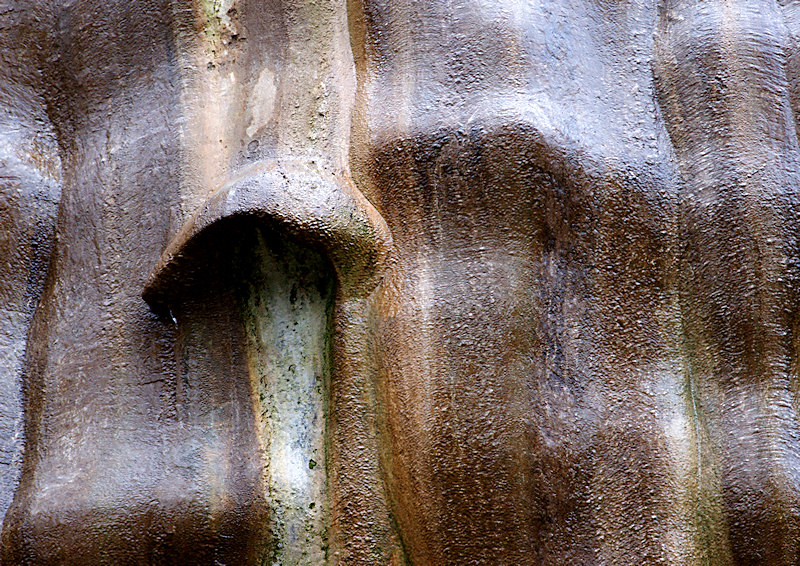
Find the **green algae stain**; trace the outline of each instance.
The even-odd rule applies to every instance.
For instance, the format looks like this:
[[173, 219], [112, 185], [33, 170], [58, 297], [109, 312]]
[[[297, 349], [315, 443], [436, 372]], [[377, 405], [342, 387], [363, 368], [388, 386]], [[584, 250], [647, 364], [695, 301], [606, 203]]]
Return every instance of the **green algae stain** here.
[[237, 17], [236, 0], [200, 0], [199, 9], [199, 17], [203, 32], [205, 54], [208, 59], [206, 66], [208, 70], [212, 70], [233, 60], [234, 54], [230, 51], [238, 42], [246, 40], [241, 35], [241, 31], [238, 26]]
[[271, 529], [273, 537], [263, 564], [323, 565], [327, 563], [329, 502], [327, 476], [326, 424], [328, 417], [328, 385], [330, 380], [332, 324], [335, 280], [332, 267], [322, 256], [265, 229], [252, 227], [247, 230], [233, 260], [234, 279], [238, 282], [238, 305], [247, 337], [247, 354], [252, 386], [257, 404], [258, 425], [265, 455], [267, 499], [272, 512]]
[[699, 345], [686, 336], [686, 350], [689, 354], [689, 362], [686, 371], [684, 386], [684, 396], [687, 413], [691, 418], [695, 433], [694, 444], [696, 474], [693, 480], [689, 500], [685, 503], [692, 511], [695, 530], [695, 546], [701, 555], [696, 558], [705, 566], [721, 566], [734, 563], [729, 543], [728, 523], [725, 516], [721, 482], [715, 455], [712, 449], [713, 443], [709, 440], [710, 433], [707, 429], [707, 420], [698, 390], [703, 376], [710, 374], [710, 369], [704, 365], [695, 353]]

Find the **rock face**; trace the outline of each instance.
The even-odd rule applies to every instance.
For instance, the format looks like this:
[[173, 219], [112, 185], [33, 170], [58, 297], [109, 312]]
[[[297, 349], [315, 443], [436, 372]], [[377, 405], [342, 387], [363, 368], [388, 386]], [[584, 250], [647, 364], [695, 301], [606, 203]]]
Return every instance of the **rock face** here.
[[797, 337], [800, 276], [800, 4], [791, 0], [553, 0], [0, 0], [0, 508], [3, 564], [356, 564], [361, 565], [800, 564], [800, 390]]

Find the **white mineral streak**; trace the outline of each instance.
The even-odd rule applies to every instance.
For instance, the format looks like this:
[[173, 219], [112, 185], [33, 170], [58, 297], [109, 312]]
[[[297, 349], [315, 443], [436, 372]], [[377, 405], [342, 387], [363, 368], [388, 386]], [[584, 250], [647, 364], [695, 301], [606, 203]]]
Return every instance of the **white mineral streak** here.
[[319, 565], [326, 563], [328, 501], [325, 462], [325, 420], [329, 364], [328, 353], [329, 296], [322, 295], [316, 286], [303, 279], [301, 274], [309, 268], [294, 259], [302, 252], [295, 250], [281, 252], [262, 242], [262, 256], [254, 259], [263, 265], [257, 287], [252, 290], [245, 314], [250, 320], [249, 329], [251, 373], [259, 400], [261, 434], [266, 455], [267, 477], [267, 496], [272, 512], [273, 548], [269, 558], [274, 564]]
[[247, 136], [251, 138], [263, 127], [267, 124], [274, 114], [277, 88], [274, 73], [268, 68], [264, 68], [261, 72], [255, 87], [250, 94], [248, 108], [251, 114], [250, 122], [246, 130]]

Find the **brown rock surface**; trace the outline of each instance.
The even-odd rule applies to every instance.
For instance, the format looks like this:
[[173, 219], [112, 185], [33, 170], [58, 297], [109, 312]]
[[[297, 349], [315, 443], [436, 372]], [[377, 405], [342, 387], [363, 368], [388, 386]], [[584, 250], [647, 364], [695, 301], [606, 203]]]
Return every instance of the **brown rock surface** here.
[[555, 1], [413, 0], [0, 0], [0, 412], [0, 506], [3, 564], [361, 564], [365, 565], [800, 564], [800, 439], [797, 322], [800, 281], [800, 4], [792, 0], [561, 0]]

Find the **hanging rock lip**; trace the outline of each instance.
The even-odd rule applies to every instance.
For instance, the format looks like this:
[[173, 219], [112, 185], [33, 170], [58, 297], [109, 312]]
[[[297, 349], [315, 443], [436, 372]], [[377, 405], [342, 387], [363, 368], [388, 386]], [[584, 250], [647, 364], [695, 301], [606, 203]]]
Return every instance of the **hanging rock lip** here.
[[262, 221], [281, 233], [285, 233], [308, 245], [322, 249], [332, 262], [341, 288], [350, 296], [367, 296], [379, 283], [393, 245], [390, 230], [381, 215], [357, 189], [347, 173], [332, 174], [314, 162], [294, 159], [270, 159], [251, 165], [211, 194], [167, 245], [147, 280], [142, 293], [144, 300], [155, 310], [165, 309], [179, 292], [184, 276], [192, 269], [200, 250], [190, 250], [203, 234], [224, 221], [240, 219]]

